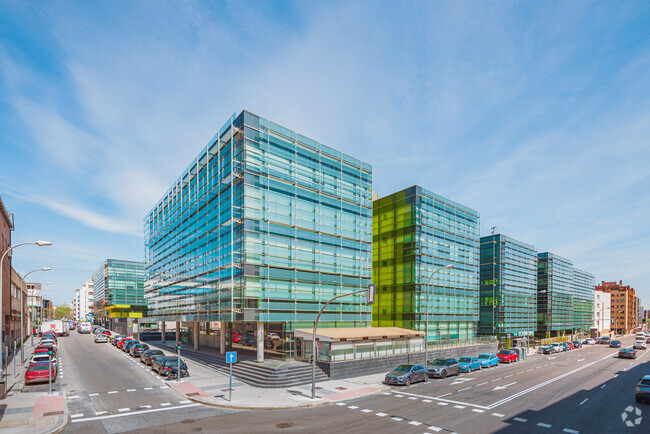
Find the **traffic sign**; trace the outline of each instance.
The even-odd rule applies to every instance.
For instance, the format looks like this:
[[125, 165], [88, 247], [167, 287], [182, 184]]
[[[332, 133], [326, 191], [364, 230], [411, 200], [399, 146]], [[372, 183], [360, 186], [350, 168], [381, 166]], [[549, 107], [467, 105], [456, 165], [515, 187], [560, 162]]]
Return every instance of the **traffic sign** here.
[[236, 363], [237, 361], [237, 353], [235, 352], [227, 352], [226, 355], [226, 363]]

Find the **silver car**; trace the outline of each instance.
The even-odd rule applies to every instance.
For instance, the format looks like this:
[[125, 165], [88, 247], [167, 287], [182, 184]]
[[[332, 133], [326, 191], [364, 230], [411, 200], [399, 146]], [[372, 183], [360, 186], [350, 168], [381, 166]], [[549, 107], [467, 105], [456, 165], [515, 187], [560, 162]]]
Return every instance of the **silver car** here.
[[429, 377], [439, 377], [444, 379], [449, 375], [460, 375], [460, 366], [459, 362], [455, 359], [437, 359], [429, 364], [427, 368]]
[[108, 336], [107, 336], [103, 334], [97, 334], [94, 339], [95, 343], [104, 343], [108, 342]]
[[401, 365], [386, 375], [385, 380], [386, 384], [409, 385], [415, 382], [422, 381], [427, 382], [429, 377], [427, 369], [422, 365]]

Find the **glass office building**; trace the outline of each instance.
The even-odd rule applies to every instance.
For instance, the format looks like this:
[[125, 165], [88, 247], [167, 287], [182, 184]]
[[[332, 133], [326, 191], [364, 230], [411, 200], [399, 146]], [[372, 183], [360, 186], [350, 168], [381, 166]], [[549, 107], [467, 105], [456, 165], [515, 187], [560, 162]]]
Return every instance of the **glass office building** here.
[[144, 263], [140, 262], [112, 259], [108, 259], [92, 274], [93, 290], [94, 314], [96, 321], [106, 324], [109, 318], [141, 318], [146, 315], [147, 305], [144, 295], [145, 272]]
[[[283, 342], [282, 352], [285, 358], [294, 358], [293, 329], [312, 327], [318, 312], [332, 297], [366, 288], [371, 278], [372, 169], [370, 165], [249, 112], [244, 111], [231, 117], [147, 215], [144, 222], [147, 274], [146, 296], [151, 320], [196, 322], [223, 321], [229, 330], [250, 330], [254, 323], [280, 335]], [[371, 323], [371, 308], [366, 305], [365, 295], [340, 298], [332, 303], [320, 319], [319, 327], [366, 327]]]
[[572, 327], [575, 332], [589, 332], [594, 323], [595, 282], [595, 275], [582, 270], [575, 268], [573, 270], [572, 285], [573, 297], [572, 301], [573, 319], [573, 323]]
[[501, 234], [495, 234], [480, 238], [480, 293], [479, 334], [496, 335], [500, 338], [508, 337], [531, 336], [535, 333], [537, 322], [537, 252], [535, 247]]
[[[479, 215], [476, 211], [431, 192], [419, 186], [414, 186], [373, 201], [373, 282], [377, 284], [376, 302], [373, 308], [373, 327], [401, 327], [425, 332], [427, 317], [429, 322], [429, 342], [450, 339], [472, 339], [476, 337], [479, 307]], [[452, 269], [435, 270], [452, 264]]]
[[573, 264], [570, 260], [548, 252], [538, 253], [538, 276], [537, 293], [538, 333], [553, 332], [557, 334], [561, 331], [571, 330], [573, 326]]

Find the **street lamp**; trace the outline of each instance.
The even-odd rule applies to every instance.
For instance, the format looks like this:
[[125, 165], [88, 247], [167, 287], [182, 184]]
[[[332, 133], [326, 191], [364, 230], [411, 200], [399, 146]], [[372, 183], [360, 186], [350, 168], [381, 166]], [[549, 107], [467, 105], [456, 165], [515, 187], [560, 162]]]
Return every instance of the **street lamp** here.
[[[3, 329], [3, 325], [2, 323], [4, 314], [2, 313], [2, 309], [3, 267], [3, 262], [8, 253], [12, 251], [16, 248], [20, 246], [28, 245], [49, 246], [53, 244], [48, 241], [37, 240], [39, 241], [33, 242], [21, 243], [14, 246], [10, 246], [2, 255], [0, 258], [0, 336], [1, 340], [0, 349], [0, 360], [4, 359], [3, 358], [4, 344]], [[4, 374], [0, 369], [0, 380], [4, 380]]]
[[[23, 306], [24, 302], [23, 297], [24, 299], [23, 293], [21, 288], [21, 363], [25, 362], [24, 361], [24, 347], [23, 322], [24, 318], [23, 317], [24, 313]], [[23, 281], [26, 285], [26, 278], [32, 273], [39, 271], [49, 271], [52, 269], [49, 267], [44, 267], [32, 270], [25, 274], [22, 278]], [[32, 345], [33, 343], [33, 332], [32, 335]]]
[[453, 266], [453, 264], [450, 264], [443, 267], [440, 267], [432, 271], [429, 277], [427, 284], [426, 298], [425, 325], [425, 367], [429, 366], [428, 365], [428, 350], [429, 326], [428, 328], [429, 322], [429, 290], [432, 278], [435, 273], [443, 269], [451, 269]]

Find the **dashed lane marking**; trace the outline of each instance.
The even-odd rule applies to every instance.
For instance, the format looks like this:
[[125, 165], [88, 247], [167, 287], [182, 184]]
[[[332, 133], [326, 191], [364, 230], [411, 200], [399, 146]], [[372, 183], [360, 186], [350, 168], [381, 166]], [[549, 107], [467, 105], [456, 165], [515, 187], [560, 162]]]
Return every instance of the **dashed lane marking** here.
[[349, 409], [353, 409], [353, 410], [358, 408], [358, 406], [348, 406]]
[[480, 385], [488, 384], [488, 382], [485, 382], [475, 385], [475, 387], [482, 386]]
[[527, 419], [519, 418], [520, 417], [516, 417], [512, 419], [515, 421], [521, 422], [523, 423], [527, 422]]
[[375, 416], [383, 417], [387, 416], [387, 414], [380, 412], [375, 414], [377, 415]]
[[98, 393], [92, 393], [87, 396], [97, 396], [100, 394]]
[[498, 413], [492, 413], [492, 416], [499, 417], [504, 417], [505, 415]]
[[192, 402], [189, 400], [183, 400], [178, 402], [180, 403], [178, 404], [187, 404]]
[[118, 412], [125, 412], [130, 411], [130, 408], [122, 408], [118, 409]]
[[[171, 406], [171, 403], [161, 403], [160, 406], [164, 407]], [[351, 408], [350, 406], [349, 408]], [[355, 408], [357, 408], [356, 406]]]
[[341, 406], [345, 406], [347, 404], [344, 402], [340, 402], [335, 405]]
[[421, 422], [415, 421], [410, 421], [409, 424], [416, 426], [418, 426], [422, 424]]
[[514, 374], [511, 374], [506, 376], [503, 378], [508, 378], [514, 376]]
[[[469, 387], [461, 389], [460, 389], [456, 392], [459, 392], [471, 389], [472, 387], [473, 386], [469, 386]], [[415, 399], [417, 399], [416, 397]]]
[[445, 402], [438, 402], [438, 405], [445, 406], [446, 406], [449, 404]]
[[150, 409], [153, 407], [150, 405], [142, 405], [137, 408], [143, 408]]
[[478, 413], [484, 413], [484, 410], [478, 409], [474, 409], [471, 411]]
[[579, 434], [579, 431], [571, 429], [565, 428], [564, 427], [563, 432], [566, 432], [570, 434]]
[[587, 402], [589, 398], [587, 398], [583, 400], [579, 405], [582, 405]]
[[552, 425], [544, 423], [539, 422], [538, 424], [537, 422], [537, 426], [539, 426], [545, 428], [550, 428]]
[[465, 408], [465, 406], [459, 405], [454, 405], [454, 408], [463, 409]]
[[144, 390], [153, 390], [153, 387], [145, 387]]
[[97, 416], [109, 413], [106, 411], [97, 411], [95, 412], [96, 416]]
[[126, 392], [134, 392], [137, 390], [135, 389], [127, 389]]
[[366, 409], [362, 409], [364, 410], [360, 410], [365, 413], [369, 413], [373, 411], [374, 410]]
[[438, 398], [443, 398], [443, 397], [451, 395], [453, 393], [446, 393], [448, 394], [444, 394], [437, 397]]
[[429, 426], [428, 429], [433, 431], [438, 432], [442, 430], [443, 429], [435, 426]]
[[68, 396], [68, 399], [75, 399], [80, 397], [77, 395], [73, 396]]
[[405, 419], [397, 416], [394, 416], [390, 418], [393, 420], [398, 421], [402, 421]]
[[431, 403], [433, 401], [428, 399], [423, 399], [423, 402], [427, 403]]
[[117, 391], [109, 391], [108, 394], [116, 394], [119, 392]]
[[391, 393], [389, 392], [384, 392], [381, 394], [386, 395], [391, 395]]
[[602, 388], [606, 387], [606, 384], [604, 384], [599, 388], [604, 389]]
[[77, 414], [71, 415], [71, 418], [83, 417], [84, 415], [82, 412], [81, 414]]
[[410, 397], [407, 399], [412, 400], [416, 400], [419, 398], [415, 397]]
[[393, 396], [400, 398], [404, 396], [405, 395], [400, 394], [396, 394]]

